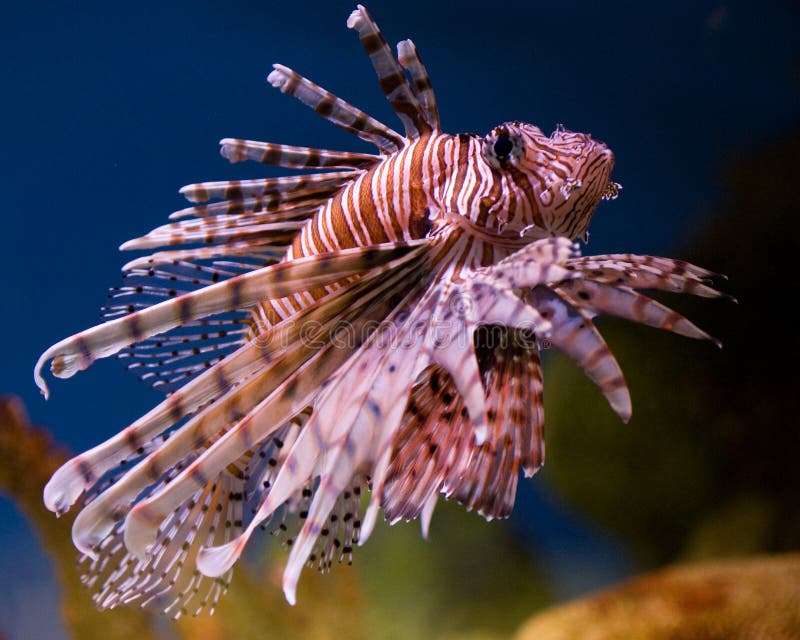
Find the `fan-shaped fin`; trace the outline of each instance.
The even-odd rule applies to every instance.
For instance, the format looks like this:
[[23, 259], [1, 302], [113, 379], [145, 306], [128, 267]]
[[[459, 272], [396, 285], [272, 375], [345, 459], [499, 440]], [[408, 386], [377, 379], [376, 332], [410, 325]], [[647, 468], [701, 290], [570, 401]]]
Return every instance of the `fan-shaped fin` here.
[[406, 407], [402, 423], [393, 442], [393, 453], [382, 497], [382, 505], [386, 517], [392, 524], [400, 519], [411, 520], [421, 514], [425, 504], [440, 491], [445, 477], [454, 463], [456, 452], [464, 447], [463, 440], [471, 440], [473, 432], [471, 425], [463, 424], [469, 417], [450, 375], [438, 365], [433, 365], [426, 370], [414, 387]]
[[486, 442], [474, 447], [465, 465], [451, 469], [445, 478], [444, 493], [488, 519], [508, 517], [513, 507], [520, 465], [536, 470], [542, 465], [544, 454], [541, 389], [536, 379], [538, 360], [538, 348], [533, 333], [522, 331], [511, 331], [503, 327], [488, 326], [476, 338], [477, 349], [487, 391], [487, 412], [489, 428]]
[[208, 579], [195, 569], [197, 551], [201, 546], [215, 543], [222, 544], [238, 534], [242, 526], [242, 479], [225, 470], [219, 477], [199, 490], [164, 522], [159, 531], [153, 552], [141, 561], [127, 551], [122, 540], [122, 522], [118, 523], [112, 533], [96, 547], [96, 559], [84, 558], [88, 566], [82, 578], [87, 586], [97, 589], [93, 597], [98, 607], [105, 609], [136, 602], [147, 608], [161, 611], [175, 619], [183, 615], [196, 615], [208, 606], [212, 612], [217, 600], [227, 588], [231, 573], [219, 579]]
[[[182, 472], [168, 487], [137, 505], [128, 517], [126, 528], [126, 543], [130, 549], [142, 553], [159, 522], [205, 478], [211, 477], [238, 455], [249, 448], [252, 442], [261, 441], [290, 416], [294, 415], [308, 405], [312, 404], [324, 381], [341, 368], [368, 333], [368, 325], [387, 313], [389, 302], [384, 299], [373, 300], [366, 311], [362, 308], [373, 298], [380, 298], [386, 291], [403, 284], [408, 274], [402, 270], [380, 284], [373, 283], [370, 295], [360, 300], [360, 304], [351, 305], [344, 316], [333, 319], [320, 328], [319, 336], [312, 341], [296, 340], [287, 350], [287, 354], [295, 352], [303, 359], [299, 362], [273, 360], [277, 369], [259, 374], [241, 385], [239, 394], [252, 387], [254, 392], [249, 401], [237, 403], [242, 407], [253, 406], [249, 414], [226, 433]], [[279, 473], [269, 494], [276, 503], [265, 516], [269, 515], [309, 478], [304, 477], [281, 494], [279, 484], [282, 480]], [[346, 345], [336, 334], [336, 329], [344, 323], [352, 329], [353, 342]], [[297, 443], [307, 440], [304, 434], [314, 427], [307, 424]], [[219, 421], [219, 417], [204, 417], [205, 423], [212, 424]], [[307, 459], [312, 457], [305, 443], [302, 450]], [[271, 388], [262, 382], [261, 378], [273, 383]], [[313, 415], [308, 424], [314, 425]], [[296, 318], [292, 324], [300, 324]]]
[[[171, 393], [193, 377], [217, 362], [246, 342], [249, 336], [250, 313], [242, 311], [224, 313], [190, 322], [121, 350], [117, 356], [129, 370], [142, 380], [166, 393]], [[109, 297], [111, 303], [102, 308], [103, 319], [110, 320], [139, 311], [164, 301], [262, 267], [270, 261], [262, 257], [255, 261], [240, 259], [206, 263], [181, 261], [153, 266], [146, 269], [136, 268], [125, 274], [123, 286], [112, 288]]]
[[246, 325], [247, 315], [226, 320], [218, 319], [200, 320], [184, 326], [120, 351], [118, 357], [124, 364], [125, 368], [133, 373], [142, 381], [167, 394], [174, 392], [195, 376], [221, 361], [246, 341], [248, 331]]
[[[390, 312], [382, 314], [386, 319], [354, 356], [327, 381], [313, 413], [279, 472], [274, 484], [253, 519], [238, 540], [218, 548], [204, 550], [197, 559], [200, 570], [211, 576], [221, 575], [237, 560], [252, 533], [262, 520], [268, 517], [291, 495], [315, 476], [321, 476], [321, 485], [326, 495], [317, 503], [317, 515], [330, 510], [332, 493], [343, 482], [342, 477], [352, 478], [358, 466], [379, 460], [384, 450], [384, 443], [390, 444], [394, 430], [399, 422], [416, 370], [419, 366], [418, 359], [426, 338], [427, 321], [438, 298], [438, 292], [429, 292], [416, 304], [423, 283], [412, 280], [417, 283]], [[312, 529], [314, 525], [306, 522], [300, 552], [294, 553], [285, 574], [287, 597], [291, 595], [291, 586], [300, 568], [304, 565], [319, 532]], [[367, 526], [365, 517], [361, 539], [369, 533], [363, 533]], [[353, 433], [361, 434], [358, 439], [352, 437]]]
[[145, 415], [105, 442], [70, 460], [57, 470], [45, 487], [44, 500], [47, 508], [59, 514], [69, 509], [82, 492], [89, 489], [114, 467], [127, 465], [129, 460], [151, 452], [156, 438], [165, 442], [171, 435], [158, 436], [171, 426], [227, 392], [241, 380], [251, 375], [259, 369], [264, 359], [271, 357], [272, 349], [276, 350], [281, 336], [277, 330], [272, 336], [265, 336], [252, 340], [234, 353], [225, 361], [204, 372], [171, 395]]
[[297, 259], [238, 276], [103, 324], [61, 341], [46, 351], [37, 362], [34, 374], [37, 384], [46, 397], [47, 387], [41, 374], [41, 369], [47, 361], [53, 360], [51, 371], [58, 377], [69, 377], [91, 365], [96, 359], [112, 355], [128, 345], [145, 339], [196, 319], [223, 312], [237, 310], [262, 302], [266, 299], [277, 299], [304, 290], [310, 290], [334, 283], [382, 265], [398, 266], [414, 256], [424, 241], [413, 241], [409, 243], [394, 243], [349, 249]]
[[[126, 519], [125, 541], [128, 548], [137, 555], [144, 555], [158, 526], [177, 505], [184, 501], [203, 481], [228, 464], [230, 460], [250, 448], [254, 442], [260, 442], [281, 426], [281, 421], [294, 416], [314, 401], [319, 389], [319, 376], [323, 379], [340, 367], [350, 354], [348, 350], [333, 347], [329, 344], [301, 365], [296, 362], [286, 362], [283, 367], [294, 372], [272, 390], [257, 385], [258, 396], [268, 395], [192, 463], [165, 489], [136, 505]], [[217, 421], [212, 417], [205, 421], [212, 426]], [[248, 387], [248, 381], [241, 386]]]
[[495, 325], [480, 327], [475, 335], [476, 350], [486, 389], [488, 430], [486, 442], [477, 446], [471, 438], [472, 428], [468, 414], [449, 374], [437, 367], [432, 367], [415, 387], [407, 407], [403, 425], [395, 440], [391, 468], [383, 497], [383, 505], [387, 518], [392, 522], [424, 515], [426, 506], [435, 502], [436, 495], [441, 491], [488, 518], [506, 517], [513, 506], [518, 470], [521, 466], [530, 476], [543, 464], [544, 450], [542, 388], [537, 346], [532, 335], [522, 331], [512, 331]]
[[[386, 336], [380, 330], [331, 382], [322, 397], [315, 405], [315, 413], [298, 439], [264, 502], [239, 543], [232, 543], [223, 548], [208, 551], [205, 560], [201, 554], [201, 570], [217, 573], [226, 570], [238, 557], [250, 534], [261, 519], [270, 515], [285, 499], [316, 474], [321, 474], [323, 484], [330, 483], [331, 491], [339, 486], [339, 476], [334, 477], [327, 463], [321, 471], [318, 467], [323, 452], [337, 452], [350, 441], [346, 434], [363, 431], [365, 437], [358, 439], [358, 448], [347, 453], [348, 465], [335, 471], [348, 477], [360, 464], [372, 464], [373, 495], [364, 518], [360, 542], [367, 538], [374, 523], [390, 465], [393, 440], [405, 408], [412, 382], [432, 360], [447, 367], [451, 376], [464, 376], [464, 361], [446, 357], [447, 351], [435, 328], [450, 320], [451, 328], [445, 338], [458, 337], [461, 331], [469, 332], [466, 317], [453, 323], [450, 295], [458, 286], [449, 282], [430, 288], [406, 313], [397, 311], [384, 323], [384, 327], [394, 327], [392, 349], [378, 338]], [[545, 240], [517, 261], [508, 261], [502, 266], [508, 273], [486, 270], [485, 279], [489, 283], [512, 286], [517, 279], [535, 283], [556, 273], [554, 262], [572, 254], [569, 242], [562, 249], [558, 241]], [[285, 575], [286, 595], [291, 598], [299, 567], [304, 563], [311, 544], [311, 539], [305, 537]], [[480, 435], [483, 397], [480, 409], [476, 410], [470, 425]], [[533, 265], [533, 255], [548, 258], [549, 262]], [[328, 508], [331, 496], [320, 501], [322, 512]], [[471, 343], [466, 347], [467, 359], [475, 357]], [[308, 522], [304, 528], [308, 537], [315, 532]], [[473, 385], [467, 384], [470, 399]], [[365, 441], [372, 444], [364, 450]]]
[[376, 269], [369, 278], [342, 288], [311, 304], [298, 315], [270, 329], [188, 383], [144, 416], [106, 442], [69, 461], [54, 474], [45, 489], [44, 496], [46, 506], [57, 513], [65, 512], [82, 493], [107, 471], [136, 452], [163, 431], [227, 392], [242, 381], [270, 366], [281, 349], [296, 342], [301, 338], [314, 342], [319, 337], [307, 331], [307, 327], [321, 327], [344, 312], [371, 317], [362, 311], [365, 305], [371, 305], [375, 313], [380, 313], [383, 304], [388, 304], [392, 294], [386, 289], [402, 283], [404, 278], [417, 279], [419, 263], [413, 263], [384, 279], [383, 274], [392, 268], [391, 263], [386, 267]]

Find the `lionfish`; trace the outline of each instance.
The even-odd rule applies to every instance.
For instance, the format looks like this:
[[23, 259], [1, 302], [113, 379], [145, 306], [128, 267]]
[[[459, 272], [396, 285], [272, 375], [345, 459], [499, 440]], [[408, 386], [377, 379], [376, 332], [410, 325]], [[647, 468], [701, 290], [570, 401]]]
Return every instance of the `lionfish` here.
[[425, 537], [440, 493], [491, 520], [510, 516], [520, 471], [530, 478], [544, 461], [541, 349], [555, 347], [580, 365], [624, 422], [631, 417], [631, 400], [621, 369], [591, 319], [604, 313], [696, 338], [713, 339], [682, 316], [636, 290], [652, 289], [715, 297], [723, 295], [711, 287], [712, 272], [676, 259], [626, 254], [580, 256], [578, 246], [600, 201], [616, 197], [619, 185], [609, 179], [615, 157], [605, 144], [559, 126], [549, 137], [532, 124], [515, 121], [496, 126], [486, 136], [444, 134], [427, 72], [411, 40], [399, 42], [396, 57], [365, 8], [359, 5], [349, 18], [405, 131], [401, 134], [283, 65], [275, 65], [267, 80], [333, 124], [378, 147], [375, 155], [234, 139], [221, 140], [221, 154], [233, 163], [247, 160], [316, 172], [284, 177], [191, 184], [180, 191], [194, 205], [171, 214], [171, 222], [123, 245], [121, 249], [164, 249], [125, 264], [123, 286], [113, 289], [104, 323], [59, 342], [41, 356], [35, 370], [36, 383], [48, 397], [41, 370], [49, 360], [54, 376], [65, 378], [114, 353], [167, 397], [112, 438], [62, 465], [43, 490], [46, 507], [60, 515], [81, 498], [83, 507], [74, 522], [73, 539], [88, 567], [84, 576], [100, 609], [138, 601], [175, 617], [213, 607], [229, 584], [232, 568], [256, 529], [276, 531], [291, 550], [282, 580], [286, 599], [293, 605], [299, 576], [304, 564], [327, 570], [334, 561], [352, 560], [353, 547], [368, 539], [381, 509], [389, 522], [420, 518]]

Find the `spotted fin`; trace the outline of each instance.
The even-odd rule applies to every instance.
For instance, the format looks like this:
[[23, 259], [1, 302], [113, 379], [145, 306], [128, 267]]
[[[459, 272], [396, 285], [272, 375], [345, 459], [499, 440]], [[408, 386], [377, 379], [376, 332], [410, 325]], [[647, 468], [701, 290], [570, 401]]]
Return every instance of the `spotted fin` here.
[[122, 521], [94, 548], [94, 559], [84, 555], [83, 562], [85, 569], [81, 579], [85, 585], [94, 591], [93, 598], [99, 608], [105, 609], [131, 603], [162, 612], [174, 619], [187, 615], [197, 615], [207, 607], [212, 613], [220, 596], [227, 590], [232, 572], [215, 580], [204, 577], [196, 568], [196, 553], [201, 546], [215, 543], [221, 544], [238, 534], [242, 526], [242, 479], [227, 471], [198, 491], [163, 523], [159, 531], [153, 553], [142, 559], [135, 557], [124, 547]]
[[490, 519], [508, 516], [514, 501], [518, 471], [522, 467], [529, 476], [541, 467], [544, 457], [543, 410], [538, 349], [532, 336], [491, 325], [482, 327], [476, 335], [476, 348], [486, 390], [488, 430], [486, 441], [478, 446], [471, 437], [472, 429], [468, 414], [454, 384], [446, 372], [433, 366], [415, 387], [407, 407], [403, 425], [397, 434], [389, 477], [382, 497], [384, 510], [390, 522], [422, 517], [440, 491]]
[[[123, 365], [140, 379], [165, 393], [171, 393], [234, 351], [252, 337], [250, 313], [246, 311], [232, 311], [191, 321], [164, 333], [126, 347], [117, 354]], [[271, 260], [262, 256], [250, 260], [242, 259], [218, 261], [187, 261], [179, 260], [166, 264], [152, 265], [148, 268], [134, 268], [124, 275], [123, 286], [111, 288], [109, 303], [101, 309], [103, 317], [107, 321], [143, 310], [156, 304], [269, 265]]]
[[49, 348], [40, 358], [36, 365], [34, 377], [43, 394], [47, 397], [48, 390], [40, 371], [45, 364], [52, 359], [51, 371], [58, 377], [67, 378], [91, 365], [96, 359], [112, 355], [127, 346], [191, 321], [218, 313], [234, 311], [262, 302], [266, 299], [278, 299], [297, 292], [325, 286], [393, 262], [401, 263], [415, 255], [414, 250], [424, 244], [424, 240], [408, 243], [395, 243], [343, 250], [333, 253], [310, 256], [256, 270], [152, 306], [143, 310], [103, 324], [66, 339]]

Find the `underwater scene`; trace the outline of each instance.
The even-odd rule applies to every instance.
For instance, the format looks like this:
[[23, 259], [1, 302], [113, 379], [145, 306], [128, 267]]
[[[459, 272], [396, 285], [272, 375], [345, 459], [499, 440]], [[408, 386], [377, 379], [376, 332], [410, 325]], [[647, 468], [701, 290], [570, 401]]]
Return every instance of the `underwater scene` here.
[[288, 638], [465, 639], [735, 639], [800, 637], [800, 509], [796, 337], [786, 321], [794, 305], [786, 281], [800, 236], [797, 190], [800, 159], [800, 7], [788, 2], [560, 3], [335, 2], [3, 4], [3, 39], [7, 276], [0, 320], [7, 343], [0, 393], [0, 640]]

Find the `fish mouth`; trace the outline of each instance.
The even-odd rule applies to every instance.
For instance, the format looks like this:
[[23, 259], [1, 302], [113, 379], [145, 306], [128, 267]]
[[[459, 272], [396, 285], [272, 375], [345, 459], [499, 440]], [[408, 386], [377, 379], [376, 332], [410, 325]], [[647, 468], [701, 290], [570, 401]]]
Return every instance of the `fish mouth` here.
[[601, 194], [601, 200], [614, 200], [618, 198], [620, 192], [623, 188], [621, 184], [614, 181], [609, 181]]

